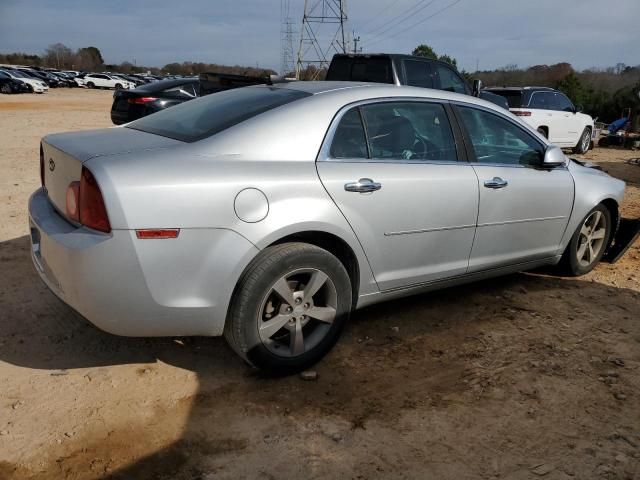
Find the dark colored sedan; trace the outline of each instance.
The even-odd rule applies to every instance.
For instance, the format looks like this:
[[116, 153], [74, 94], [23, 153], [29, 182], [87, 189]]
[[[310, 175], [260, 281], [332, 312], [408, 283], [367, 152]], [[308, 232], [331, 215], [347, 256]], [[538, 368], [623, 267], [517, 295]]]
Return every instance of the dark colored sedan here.
[[118, 90], [114, 91], [111, 113], [112, 122], [117, 125], [127, 123], [150, 114], [195, 98], [200, 96], [199, 80], [195, 78], [189, 79], [165, 80], [146, 84], [130, 90]]
[[30, 92], [29, 86], [23, 82], [17, 79], [13, 79], [0, 72], [0, 93], [6, 94], [17, 93], [26, 93]]

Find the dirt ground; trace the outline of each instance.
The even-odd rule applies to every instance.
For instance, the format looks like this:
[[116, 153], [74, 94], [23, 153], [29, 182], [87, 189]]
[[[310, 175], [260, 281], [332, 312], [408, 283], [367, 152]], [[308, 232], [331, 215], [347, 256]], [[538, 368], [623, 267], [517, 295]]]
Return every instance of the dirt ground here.
[[[317, 366], [317, 382], [298, 378], [264, 379], [241, 363], [220, 338], [136, 339], [115, 337], [97, 330], [58, 301], [38, 279], [30, 261], [26, 209], [27, 196], [38, 187], [38, 138], [52, 132], [110, 126], [111, 91], [54, 90], [44, 95], [0, 95], [0, 479], [239, 479], [243, 478], [412, 479], [640, 479], [640, 241], [616, 265], [602, 264], [592, 273], [579, 279], [558, 278], [540, 273], [515, 275], [383, 304], [357, 312], [335, 350]], [[640, 152], [598, 149], [587, 154], [629, 185], [622, 211], [625, 216], [640, 216], [640, 167], [624, 163]]]

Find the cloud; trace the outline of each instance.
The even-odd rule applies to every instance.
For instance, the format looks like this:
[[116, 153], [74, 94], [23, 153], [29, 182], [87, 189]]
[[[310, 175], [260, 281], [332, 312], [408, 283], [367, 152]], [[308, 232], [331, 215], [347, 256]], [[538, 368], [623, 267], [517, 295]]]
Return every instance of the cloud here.
[[[360, 35], [364, 50], [407, 53], [420, 43], [430, 44], [439, 52], [449, 54], [457, 58], [462, 68], [473, 71], [478, 60], [481, 68], [493, 68], [508, 64], [524, 66], [568, 61], [578, 68], [615, 65], [618, 61], [632, 65], [640, 62], [637, 52], [640, 36], [637, 20], [640, 16], [640, 2], [636, 0], [620, 0], [605, 6], [598, 0], [540, 0], [533, 2], [506, 0], [464, 0], [423, 23], [418, 22], [449, 4], [453, 0], [434, 0], [432, 4], [415, 0], [348, 0], [349, 29]], [[170, 62], [188, 60], [230, 64], [256, 65], [278, 69], [280, 60], [280, 0], [112, 0], [103, 2], [83, 0], [30, 1], [0, 0], [0, 47], [4, 52], [17, 51], [40, 54], [49, 44], [60, 42], [74, 48], [92, 45], [100, 48], [106, 61], [112, 63], [135, 60], [139, 64], [160, 66]], [[301, 20], [303, 0], [290, 0], [292, 18], [298, 31]], [[409, 14], [389, 25], [389, 20], [408, 10]], [[375, 36], [390, 26], [395, 25], [382, 35]], [[367, 32], [379, 26], [376, 33]], [[423, 7], [415, 16], [410, 14]]]

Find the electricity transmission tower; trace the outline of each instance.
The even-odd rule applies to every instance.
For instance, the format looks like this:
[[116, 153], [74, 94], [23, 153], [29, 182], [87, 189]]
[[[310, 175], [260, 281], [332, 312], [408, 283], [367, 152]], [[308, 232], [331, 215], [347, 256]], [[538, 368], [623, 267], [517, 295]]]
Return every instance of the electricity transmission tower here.
[[294, 35], [293, 26], [293, 22], [290, 16], [290, 0], [281, 0], [281, 75], [287, 75], [295, 71], [295, 60], [293, 42]]
[[328, 67], [333, 53], [347, 53], [349, 49], [348, 31], [346, 27], [347, 20], [346, 5], [346, 0], [305, 0], [305, 4], [300, 41], [296, 65], [296, 78], [300, 78], [300, 72], [311, 66], [317, 67], [314, 73], [314, 80], [322, 69]]

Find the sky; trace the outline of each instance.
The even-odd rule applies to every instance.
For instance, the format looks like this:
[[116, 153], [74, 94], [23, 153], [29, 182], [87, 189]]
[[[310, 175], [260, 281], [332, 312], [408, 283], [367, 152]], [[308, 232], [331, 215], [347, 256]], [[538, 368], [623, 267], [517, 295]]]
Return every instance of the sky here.
[[[418, 44], [424, 43], [457, 59], [459, 68], [470, 71], [490, 69], [512, 64], [523, 67], [569, 61], [577, 69], [613, 66], [619, 63], [640, 65], [640, 0], [617, 0], [613, 2], [598, 0], [384, 0], [346, 0], [349, 36], [359, 36], [363, 52], [409, 53]], [[87, 46], [98, 46], [107, 63], [134, 62], [139, 65], [162, 66], [167, 63], [187, 61], [267, 67], [279, 71], [281, 64], [281, 0], [0, 0], [0, 52], [42, 53], [48, 45], [59, 42], [74, 49]], [[289, 0], [294, 33], [294, 52], [298, 50], [304, 0]], [[323, 25], [318, 32], [324, 49], [328, 45], [331, 25]], [[312, 4], [320, 0], [308, 0]]]

